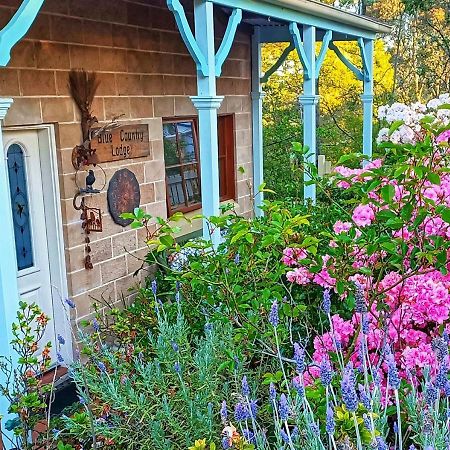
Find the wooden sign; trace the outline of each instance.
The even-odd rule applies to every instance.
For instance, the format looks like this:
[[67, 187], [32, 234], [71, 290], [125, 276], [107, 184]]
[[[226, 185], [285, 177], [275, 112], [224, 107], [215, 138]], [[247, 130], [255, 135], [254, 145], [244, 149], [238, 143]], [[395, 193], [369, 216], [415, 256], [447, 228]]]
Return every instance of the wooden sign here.
[[[92, 156], [92, 163], [101, 163], [143, 157], [150, 155], [149, 129], [147, 124], [139, 124], [137, 125], [126, 125], [104, 131], [92, 139], [91, 144], [91, 148], [95, 151]], [[90, 131], [95, 133], [95, 128]]]

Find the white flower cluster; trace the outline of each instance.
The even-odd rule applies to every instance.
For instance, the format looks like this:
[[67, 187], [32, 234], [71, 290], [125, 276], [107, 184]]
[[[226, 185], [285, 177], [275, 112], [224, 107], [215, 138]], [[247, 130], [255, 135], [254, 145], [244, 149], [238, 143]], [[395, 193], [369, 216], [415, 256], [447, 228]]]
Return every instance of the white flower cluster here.
[[398, 144], [415, 144], [417, 140], [421, 138], [422, 132], [422, 128], [420, 121], [426, 116], [433, 117], [436, 122], [440, 122], [443, 125], [450, 125], [450, 109], [439, 109], [443, 105], [450, 104], [450, 93], [446, 93], [441, 95], [437, 98], [430, 100], [426, 105], [418, 102], [407, 105], [403, 103], [394, 103], [390, 105], [381, 106], [378, 111], [378, 118], [390, 125], [400, 120], [404, 123], [390, 135], [388, 127], [380, 129], [377, 139], [377, 143], [389, 141]]

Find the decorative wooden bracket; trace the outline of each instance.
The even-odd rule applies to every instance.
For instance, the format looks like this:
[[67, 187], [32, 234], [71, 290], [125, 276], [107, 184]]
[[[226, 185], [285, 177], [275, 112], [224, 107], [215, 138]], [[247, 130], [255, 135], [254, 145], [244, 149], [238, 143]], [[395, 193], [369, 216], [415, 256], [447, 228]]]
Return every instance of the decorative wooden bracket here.
[[295, 45], [291, 42], [285, 49], [282, 53], [278, 59], [264, 74], [261, 78], [260, 81], [262, 83], [266, 83], [271, 75], [276, 72], [279, 68], [284, 62], [289, 54], [294, 50], [295, 50]]
[[167, 0], [167, 4], [169, 9], [174, 15], [177, 25], [183, 40], [197, 67], [197, 69], [202, 75], [206, 77], [208, 73], [208, 65], [205, 57], [199, 47], [187, 20], [184, 9], [179, 0]]
[[363, 63], [363, 69], [364, 81], [370, 81], [372, 74], [370, 69], [371, 65], [365, 50], [365, 46], [364, 39], [362, 38], [358, 38], [358, 44], [360, 49], [362, 61]]
[[216, 77], [219, 77], [221, 75], [222, 67], [231, 49], [234, 39], [237, 28], [242, 19], [242, 10], [237, 8], [238, 9], [234, 9], [229, 19], [225, 33], [220, 46], [215, 57], [215, 61]]
[[311, 66], [310, 62], [307, 57], [301, 39], [297, 23], [291, 22], [289, 26], [289, 30], [294, 44], [303, 67], [304, 73], [304, 78], [308, 80], [312, 78], [311, 70]]
[[27, 33], [34, 21], [39, 11], [43, 4], [44, 0], [24, 0], [19, 8], [8, 23], [0, 32], [0, 66], [6, 66], [10, 59], [10, 52], [14, 45]]
[[332, 31], [328, 29], [325, 34], [323, 39], [321, 48], [318, 56], [316, 61], [315, 72], [316, 70], [315, 77], [317, 80], [319, 77], [320, 71], [322, 66], [332, 38]]
[[[174, 15], [177, 25], [183, 40], [197, 67], [197, 69], [204, 77], [208, 76], [208, 63], [205, 56], [201, 50], [187, 20], [184, 9], [179, 0], [167, 0], [167, 4], [169, 9]], [[221, 75], [222, 66], [230, 51], [235, 35], [238, 26], [242, 19], [242, 9], [235, 8], [230, 16], [224, 36], [220, 46], [215, 56], [215, 73], [217, 77]]]
[[365, 80], [365, 76], [363, 72], [363, 71], [358, 68], [348, 60], [334, 43], [335, 42], [330, 42], [329, 44], [329, 48], [334, 51], [338, 58], [343, 62], [346, 67], [354, 73], [358, 80], [363, 81]]

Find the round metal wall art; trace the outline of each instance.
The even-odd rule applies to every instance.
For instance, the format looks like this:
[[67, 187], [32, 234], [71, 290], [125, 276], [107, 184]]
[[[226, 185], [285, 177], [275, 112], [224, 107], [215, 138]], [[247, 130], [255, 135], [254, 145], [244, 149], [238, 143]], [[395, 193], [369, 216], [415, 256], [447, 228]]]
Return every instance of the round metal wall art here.
[[108, 205], [109, 211], [114, 222], [124, 227], [128, 226], [133, 221], [130, 219], [124, 219], [119, 216], [123, 213], [133, 212], [135, 208], [139, 207], [140, 203], [140, 187], [135, 175], [135, 174], [128, 169], [124, 168], [117, 171], [112, 177], [109, 183], [107, 194]]

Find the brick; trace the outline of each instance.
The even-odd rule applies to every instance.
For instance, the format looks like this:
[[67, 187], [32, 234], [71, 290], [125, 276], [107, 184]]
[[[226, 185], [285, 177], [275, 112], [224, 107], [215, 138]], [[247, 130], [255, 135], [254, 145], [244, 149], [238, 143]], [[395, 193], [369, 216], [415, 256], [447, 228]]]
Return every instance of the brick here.
[[0, 95], [7, 97], [8, 96], [15, 96], [20, 95], [19, 82], [18, 71], [14, 69], [4, 68], [0, 68]]
[[143, 50], [156, 51], [160, 51], [161, 47], [161, 33], [158, 31], [140, 28], [138, 32], [139, 38], [139, 49]]
[[100, 22], [96, 22], [88, 20], [85, 20], [83, 24], [83, 29], [84, 43], [88, 45], [107, 46], [113, 46], [112, 29], [113, 25], [110, 23]]
[[100, 66], [99, 51], [99, 47], [92, 47], [76, 45], [69, 45], [70, 58], [70, 62], [71, 68], [90, 70], [94, 71], [98, 71]]
[[146, 256], [149, 251], [147, 247], [146, 247], [130, 253], [126, 254], [127, 265], [127, 269], [130, 274], [133, 274], [143, 266], [144, 268], [148, 266], [145, 261]]
[[10, 108], [5, 118], [4, 124], [7, 126], [18, 125], [33, 124], [37, 124], [42, 123], [40, 100], [37, 98], [24, 98], [16, 97], [13, 104]]
[[38, 15], [25, 36], [27, 39], [40, 40], [50, 40], [51, 38], [50, 16], [46, 14], [38, 14]]
[[53, 69], [70, 69], [70, 61], [68, 49], [68, 45], [64, 44], [57, 43], [43, 42], [36, 42], [35, 49], [36, 63], [38, 68]]
[[131, 274], [115, 281], [116, 292], [116, 296], [117, 300], [125, 299], [134, 293], [135, 294], [140, 285], [139, 280]]
[[41, 101], [42, 113], [42, 117], [44, 122], [72, 122], [74, 119], [74, 104], [72, 98], [42, 98]]
[[159, 75], [141, 75], [141, 83], [143, 90], [143, 95], [160, 95], [163, 91], [163, 76]]
[[157, 140], [161, 141], [163, 140], [162, 125], [162, 121], [160, 117], [157, 117], [149, 121], [149, 132], [150, 140], [153, 141]]
[[191, 96], [196, 95], [197, 95], [197, 81], [196, 77], [185, 77], [184, 84], [185, 82], [185, 95]]
[[162, 139], [160, 140], [156, 140], [152, 141], [152, 145], [153, 155], [154, 159], [163, 159], [164, 155], [164, 150], [163, 143]]
[[184, 86], [184, 77], [178, 76], [167, 76], [165, 75], [163, 79], [163, 85], [164, 89], [163, 94], [166, 95], [183, 95], [185, 91]]
[[97, 68], [103, 71], [120, 72], [127, 72], [128, 65], [127, 56], [127, 51], [120, 49], [116, 49], [102, 48], [99, 50], [100, 54], [100, 64]]
[[88, 290], [102, 285], [101, 272], [99, 266], [95, 266], [92, 270], [83, 269], [79, 271], [74, 272], [69, 275], [71, 292], [73, 296], [80, 294]]
[[68, 83], [69, 71], [57, 71], [55, 72], [56, 78], [56, 85], [57, 95], [68, 96], [70, 96], [70, 92], [68, 87]]
[[151, 22], [152, 28], [164, 30], [176, 30], [176, 26], [174, 18], [172, 13], [167, 9], [155, 8], [151, 8], [150, 11]]
[[82, 138], [81, 128], [79, 123], [73, 123], [71, 124], [58, 124], [58, 131], [60, 145], [58, 147], [63, 148], [71, 149], [76, 145], [80, 145]]
[[117, 91], [116, 80], [115, 74], [111, 73], [97, 73], [97, 80], [99, 81], [99, 85], [97, 91], [96, 96], [106, 96], [117, 95]]
[[[165, 182], [165, 169], [164, 160], [160, 159], [158, 160], [150, 161], [145, 163], [145, 182], [161, 181], [161, 180]], [[156, 196], [156, 189], [155, 194]]]
[[[162, 74], [179, 74], [178, 70], [176, 69], [177, 65], [175, 62], [175, 55], [170, 54], [166, 53], [154, 53], [155, 63], [155, 72]], [[177, 61], [178, 63], [178, 56]]]
[[116, 77], [117, 89], [118, 95], [126, 96], [129, 95], [143, 95], [143, 87], [141, 83], [140, 75], [124, 74], [117, 74]]
[[68, 9], [68, 0], [46, 0], [43, 5], [42, 8], [42, 12], [49, 12], [63, 14], [68, 14], [69, 10]]
[[176, 33], [162, 31], [159, 32], [160, 36], [160, 49], [162, 52], [177, 53], [187, 54], [189, 58], [193, 59], [188, 54], [186, 46], [183, 41], [180, 34], [178, 32]]
[[118, 25], [114, 25], [112, 32], [113, 46], [131, 49], [135, 49], [139, 47], [139, 42], [138, 29], [134, 27], [128, 26]]
[[55, 16], [51, 16], [51, 24], [52, 40], [59, 42], [72, 43], [76, 44], [80, 44], [84, 43], [82, 30], [83, 28], [83, 22], [82, 20], [71, 17]]
[[144, 27], [148, 27], [150, 23], [150, 10], [148, 6], [137, 4], [131, 3], [127, 3], [127, 11], [128, 23], [131, 25], [135, 25]]
[[118, 234], [112, 237], [112, 242], [113, 256], [116, 257], [127, 253], [134, 252], [137, 247], [137, 238], [135, 229], [130, 231], [126, 231]]
[[162, 201], [166, 201], [166, 184], [165, 180], [161, 180], [163, 181], [157, 181], [154, 183], [155, 189], [155, 201], [159, 202]]
[[11, 53], [11, 59], [7, 66], [11, 68], [14, 67], [22, 68], [29, 67], [36, 67], [35, 50], [35, 44], [33, 41], [21, 40], [12, 48]]
[[154, 97], [153, 102], [154, 100], [154, 113], [156, 117], [172, 117], [175, 115], [174, 104], [174, 97]]
[[128, 72], [133, 73], [138, 73], [147, 74], [158, 73], [158, 68], [159, 62], [157, 58], [161, 56], [158, 54], [149, 52], [137, 51], [128, 51], [127, 58], [127, 62]]
[[127, 275], [126, 259], [125, 256], [123, 256], [116, 258], [112, 259], [100, 264], [101, 272], [101, 279], [103, 284], [104, 284], [117, 279], [123, 277]]
[[128, 98], [120, 97], [105, 97], [104, 100], [105, 115], [107, 120], [111, 119], [115, 116], [121, 116], [123, 115], [122, 119], [130, 117], [130, 103]]
[[235, 126], [236, 130], [247, 130], [245, 129], [251, 130], [251, 114], [249, 113], [236, 113], [235, 116]]
[[147, 184], [143, 184], [140, 186], [141, 192], [141, 202], [140, 200], [141, 205], [145, 205], [146, 204], [155, 202], [155, 188], [154, 183], [145, 183]]
[[168, 218], [167, 217], [167, 206], [165, 201], [163, 202], [157, 202], [146, 206], [146, 212], [150, 214], [154, 217]]
[[188, 97], [176, 97], [175, 100], [175, 116], [193, 116], [197, 115], [197, 111], [192, 102]]
[[24, 96], [40, 95], [38, 96], [47, 95], [56, 95], [56, 89], [55, 74], [53, 71], [41, 70], [22, 69], [19, 73], [21, 92]]
[[130, 100], [130, 112], [132, 118], [146, 118], [153, 117], [153, 102], [152, 98], [148, 97], [131, 97]]

